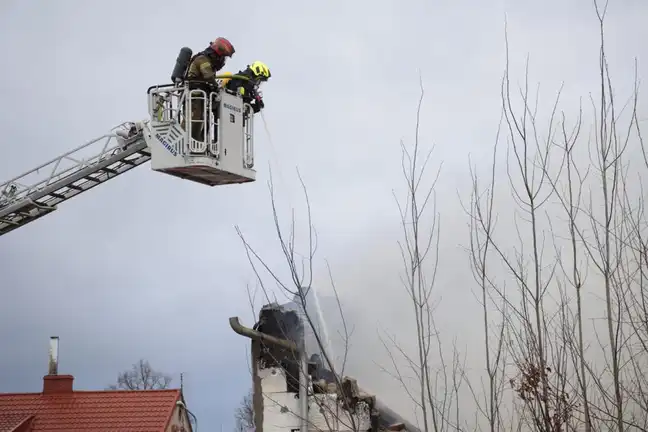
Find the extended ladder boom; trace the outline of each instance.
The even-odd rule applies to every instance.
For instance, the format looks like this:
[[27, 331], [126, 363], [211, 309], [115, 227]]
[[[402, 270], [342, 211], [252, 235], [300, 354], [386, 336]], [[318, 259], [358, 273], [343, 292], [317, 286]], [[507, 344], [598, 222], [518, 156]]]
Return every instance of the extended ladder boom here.
[[150, 160], [151, 154], [140, 130], [136, 130], [134, 123], [125, 123], [116, 127], [109, 133], [93, 140], [46, 163], [5, 183], [0, 186], [0, 236], [12, 231], [56, 210], [57, 205]]

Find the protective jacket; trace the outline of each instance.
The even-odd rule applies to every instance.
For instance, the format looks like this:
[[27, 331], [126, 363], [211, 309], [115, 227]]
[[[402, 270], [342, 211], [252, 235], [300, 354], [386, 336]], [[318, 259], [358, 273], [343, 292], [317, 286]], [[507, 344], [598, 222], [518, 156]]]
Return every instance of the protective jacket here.
[[205, 81], [213, 84], [215, 81], [216, 72], [223, 68], [225, 62], [225, 58], [216, 54], [211, 48], [208, 48], [194, 56], [190, 63], [187, 74], [187, 79], [192, 80]]
[[248, 68], [235, 74], [249, 78], [249, 80], [233, 77], [225, 84], [225, 88], [231, 91], [242, 95], [244, 102], [251, 105], [255, 113], [258, 113], [264, 107], [264, 103], [257, 91], [257, 84], [258, 82], [252, 71]]

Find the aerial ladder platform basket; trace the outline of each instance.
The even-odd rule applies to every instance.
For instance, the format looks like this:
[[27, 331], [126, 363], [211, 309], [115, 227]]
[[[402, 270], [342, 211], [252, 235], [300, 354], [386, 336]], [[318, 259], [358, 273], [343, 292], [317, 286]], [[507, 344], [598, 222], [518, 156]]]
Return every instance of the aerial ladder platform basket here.
[[191, 89], [193, 83], [188, 81], [181, 86], [171, 85], [150, 87], [148, 91], [150, 121], [143, 125], [143, 136], [151, 151], [151, 165], [153, 170], [212, 186], [255, 181], [253, 135], [253, 110], [249, 104], [245, 104], [240, 96], [224, 90], [207, 92], [203, 89]]

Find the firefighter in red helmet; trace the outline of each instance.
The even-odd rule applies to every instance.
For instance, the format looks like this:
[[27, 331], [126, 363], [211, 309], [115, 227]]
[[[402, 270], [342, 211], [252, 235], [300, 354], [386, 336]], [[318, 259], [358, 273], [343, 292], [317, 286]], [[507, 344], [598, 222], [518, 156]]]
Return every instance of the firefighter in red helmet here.
[[[207, 48], [193, 57], [188, 67], [186, 79], [192, 81], [190, 88], [195, 89], [202, 89], [208, 94], [215, 88], [217, 88], [216, 73], [224, 67], [227, 57], [231, 58], [235, 52], [233, 45], [229, 40], [223, 37], [220, 37], [211, 42]], [[192, 99], [192, 119], [195, 121], [203, 120], [204, 106], [204, 100], [198, 98]], [[202, 141], [204, 140], [204, 128], [198, 126], [200, 125], [197, 121], [191, 128], [193, 138]]]

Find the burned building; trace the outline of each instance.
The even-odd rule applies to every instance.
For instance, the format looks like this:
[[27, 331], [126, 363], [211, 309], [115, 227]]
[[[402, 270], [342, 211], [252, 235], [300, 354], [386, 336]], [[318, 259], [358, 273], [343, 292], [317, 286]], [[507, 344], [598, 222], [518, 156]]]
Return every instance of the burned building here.
[[267, 304], [260, 310], [257, 321], [252, 328], [243, 327], [236, 317], [230, 319], [230, 325], [236, 333], [251, 338], [251, 348], [253, 379], [253, 402], [256, 432], [305, 432], [322, 430], [341, 432], [351, 431], [374, 432], [383, 430], [419, 432], [418, 428], [408, 422], [372, 395], [362, 391], [355, 379], [345, 376], [339, 376], [335, 368], [323, 319], [318, 312], [301, 306], [306, 302], [296, 297], [295, 301], [280, 305], [275, 303]]

